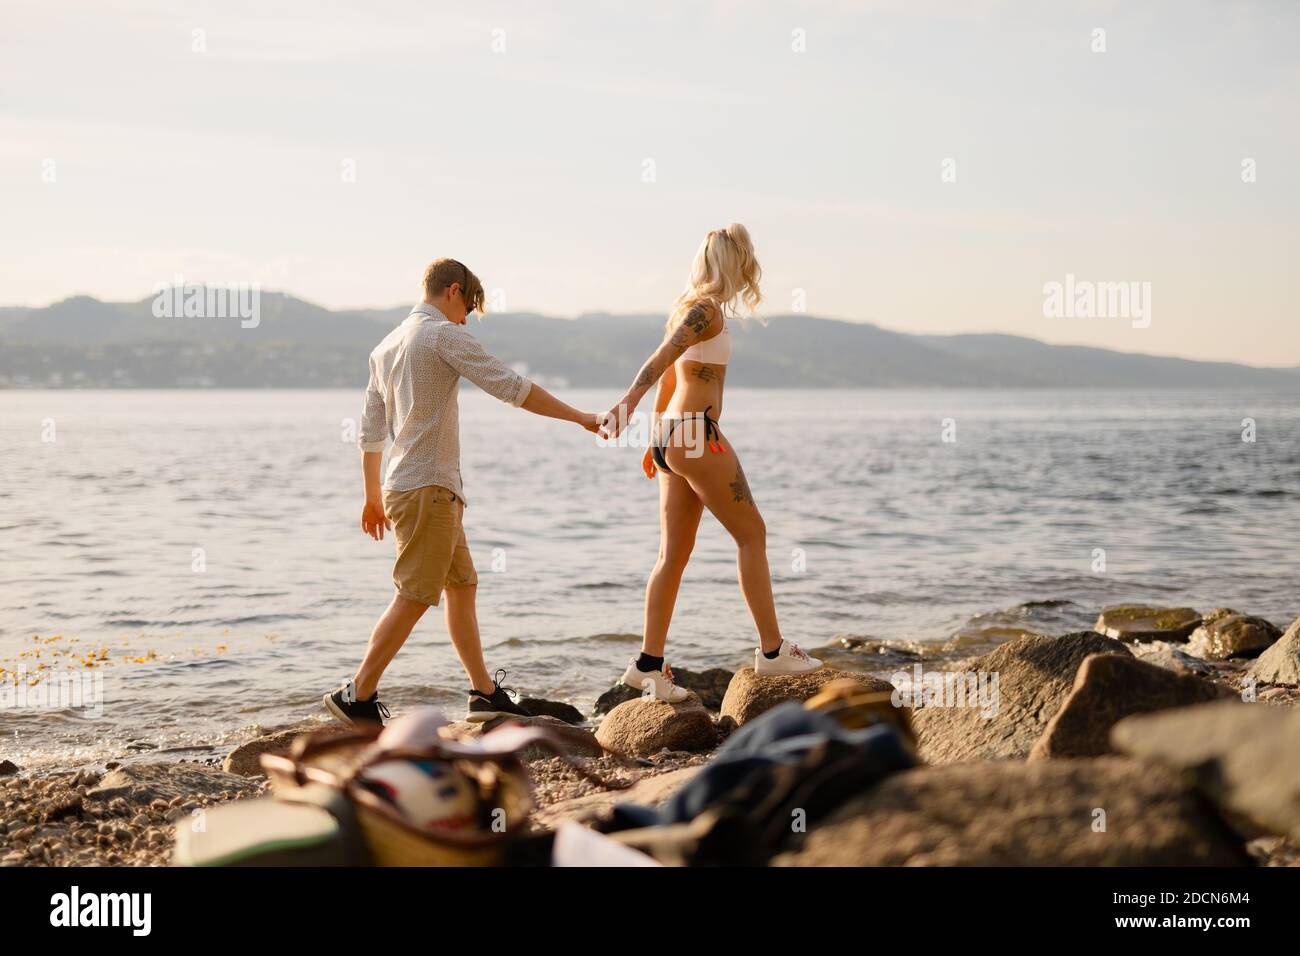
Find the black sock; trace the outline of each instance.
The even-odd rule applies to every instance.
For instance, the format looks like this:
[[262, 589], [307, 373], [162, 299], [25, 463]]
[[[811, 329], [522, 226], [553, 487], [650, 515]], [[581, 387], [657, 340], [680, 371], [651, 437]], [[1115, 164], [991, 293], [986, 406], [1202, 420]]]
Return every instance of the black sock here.
[[779, 656], [781, 645], [779, 645], [774, 651], [764, 651], [763, 656], [767, 659], [771, 660], [775, 659]]
[[642, 652], [639, 657], [636, 664], [637, 669], [643, 672], [661, 671], [664, 663], [664, 658], [661, 656], [655, 657]]

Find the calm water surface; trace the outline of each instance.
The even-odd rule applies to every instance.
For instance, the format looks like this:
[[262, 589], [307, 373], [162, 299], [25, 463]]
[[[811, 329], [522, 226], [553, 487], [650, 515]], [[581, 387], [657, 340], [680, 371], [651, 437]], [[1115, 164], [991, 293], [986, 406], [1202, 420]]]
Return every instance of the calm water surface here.
[[[1300, 526], [1300, 406], [1295, 395], [1247, 392], [1013, 391], [733, 391], [724, 421], [766, 520], [780, 617], [787, 636], [811, 648], [843, 635], [982, 646], [1024, 629], [1053, 633], [1089, 626], [1103, 604], [1130, 601], [1233, 607], [1287, 625], [1300, 611], [1295, 543]], [[353, 670], [391, 590], [392, 539], [374, 543], [357, 528], [361, 491], [358, 455], [345, 421], [359, 415], [360, 394], [347, 391], [0, 392], [0, 666], [32, 680], [75, 671], [102, 674], [102, 712], [94, 720], [73, 709], [0, 707], [0, 754], [25, 767], [71, 764], [160, 750], [185, 755], [319, 712], [319, 695]], [[601, 447], [586, 432], [502, 406], [466, 385], [461, 397], [467, 531], [480, 575], [480, 619], [490, 667], [507, 667], [513, 687], [590, 708], [638, 647], [644, 583], [657, 549], [657, 490], [639, 471], [639, 450]], [[669, 658], [681, 667], [738, 666], [752, 654], [753, 631], [735, 582], [734, 548], [716, 521], [706, 515], [670, 633]], [[460, 710], [464, 683], [438, 611], [430, 611], [384, 680], [384, 698], [396, 712], [425, 702]], [[563, 397], [595, 411], [613, 395], [574, 390]], [[1257, 441], [1242, 442], [1244, 418], [1256, 421]], [[942, 441], [944, 418], [954, 421], [956, 442]]]

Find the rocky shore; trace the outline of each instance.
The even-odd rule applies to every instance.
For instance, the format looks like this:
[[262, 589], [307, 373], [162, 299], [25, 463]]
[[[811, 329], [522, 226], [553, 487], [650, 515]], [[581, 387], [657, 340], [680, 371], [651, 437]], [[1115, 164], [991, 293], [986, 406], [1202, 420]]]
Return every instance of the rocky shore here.
[[[802, 677], [766, 677], [749, 669], [677, 673], [693, 696], [677, 706], [641, 698], [627, 688], [614, 687], [584, 712], [570, 703], [527, 699], [538, 724], [566, 728], [568, 757], [611, 783], [606, 789], [541, 749], [526, 755], [534, 789], [534, 830], [600, 815], [621, 800], [653, 805], [673, 794], [735, 730], [786, 700], [806, 701], [834, 679], [852, 679], [868, 690], [889, 691], [911, 709], [920, 766], [891, 776], [845, 801], [805, 834], [793, 835], [772, 861], [775, 865], [1300, 865], [1300, 619], [1282, 633], [1269, 622], [1233, 611], [1121, 606], [1103, 610], [1093, 630], [1054, 636], [1024, 634], [972, 658], [959, 649], [843, 639], [819, 651], [829, 666]], [[26, 773], [0, 757], [0, 866], [149, 866], [170, 864], [175, 831], [218, 804], [261, 796], [268, 790], [257, 759], [264, 753], [285, 753], [297, 734], [330, 726], [317, 720], [269, 730], [218, 760], [167, 762], [136, 760], [71, 771]], [[993, 689], [957, 706], [943, 696], [948, 687]], [[457, 725], [466, 734], [485, 728]]]

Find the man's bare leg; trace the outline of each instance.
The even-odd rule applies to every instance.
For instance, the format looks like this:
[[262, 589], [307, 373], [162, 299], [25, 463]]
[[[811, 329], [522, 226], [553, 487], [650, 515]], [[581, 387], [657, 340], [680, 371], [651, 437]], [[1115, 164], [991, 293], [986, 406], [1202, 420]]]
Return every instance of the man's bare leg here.
[[375, 694], [382, 674], [404, 644], [415, 626], [429, 606], [395, 594], [392, 601], [373, 629], [365, 657], [355, 676], [356, 693], [359, 700], [367, 700]]
[[473, 689], [486, 695], [493, 692], [495, 685], [488, 673], [483, 657], [476, 613], [476, 584], [462, 587], [446, 588], [444, 592], [446, 625], [450, 637]]

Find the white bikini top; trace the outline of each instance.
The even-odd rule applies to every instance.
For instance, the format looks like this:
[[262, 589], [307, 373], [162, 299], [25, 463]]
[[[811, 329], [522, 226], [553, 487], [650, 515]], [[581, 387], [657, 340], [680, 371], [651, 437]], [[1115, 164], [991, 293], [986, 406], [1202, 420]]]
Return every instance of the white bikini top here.
[[724, 365], [728, 363], [731, 352], [731, 343], [728, 324], [724, 324], [723, 328], [717, 335], [691, 346], [682, 353], [682, 359], [711, 364]]

